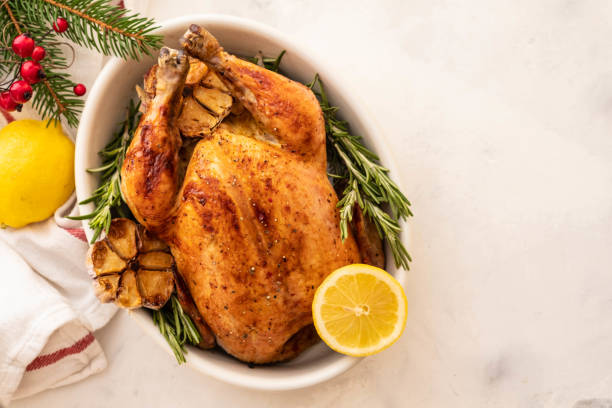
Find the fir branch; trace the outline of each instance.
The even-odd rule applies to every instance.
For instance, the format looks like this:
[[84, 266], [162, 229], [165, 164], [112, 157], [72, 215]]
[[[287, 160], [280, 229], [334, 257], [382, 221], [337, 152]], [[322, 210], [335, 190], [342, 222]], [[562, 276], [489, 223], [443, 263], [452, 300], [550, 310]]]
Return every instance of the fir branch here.
[[3, 5], [7, 12], [9, 17], [15, 28], [18, 33], [18, 34], [22, 34], [22, 32], [18, 23], [14, 16], [12, 11], [8, 3], [8, 1], [4, 1]]
[[36, 44], [45, 48], [47, 55], [40, 63], [47, 77], [34, 86], [33, 106], [43, 118], [50, 120], [64, 118], [70, 126], [76, 127], [83, 104], [82, 99], [75, 96], [73, 91], [74, 83], [68, 74], [60, 71], [69, 65], [60, 45], [71, 45], [57, 41], [56, 33], [50, 30], [57, 17], [65, 17], [69, 24], [69, 29], [60, 35], [71, 40], [75, 43], [98, 51], [104, 54], [137, 59], [143, 54], [149, 54], [160, 46], [162, 37], [151, 33], [156, 27], [153, 20], [142, 17], [110, 4], [110, 0], [3, 0], [0, 9], [0, 61], [0, 91], [6, 90], [11, 83], [19, 77], [19, 70], [22, 60], [12, 52], [11, 45], [14, 38], [23, 32], [29, 33], [35, 40]]
[[15, 69], [15, 66], [19, 67], [21, 63], [21, 59], [14, 54], [11, 47], [12, 39], [16, 36], [22, 33], [21, 27], [16, 19], [10, 6], [7, 0], [5, 0], [2, 5], [7, 14], [0, 12], [0, 27], [2, 27], [2, 41], [0, 44], [0, 54], [3, 60], [10, 61], [14, 61], [14, 64], [6, 63], [0, 64], [0, 74], [3, 80], [6, 75], [15, 72], [15, 76], [18, 72], [19, 68]]
[[108, 232], [113, 215], [113, 211], [124, 217], [129, 217], [128, 210], [122, 206], [123, 199], [120, 187], [121, 182], [120, 175], [122, 165], [128, 147], [136, 129], [141, 115], [139, 111], [140, 103], [134, 103], [131, 99], [126, 118], [120, 125], [114, 137], [99, 154], [103, 159], [103, 163], [100, 167], [88, 170], [88, 172], [101, 174], [99, 187], [93, 192], [92, 196], [80, 202], [79, 205], [94, 202], [95, 208], [93, 212], [84, 215], [66, 218], [77, 220], [89, 219], [89, 226], [95, 231], [91, 241], [92, 245], [99, 237], [103, 231]]
[[[83, 105], [83, 101], [75, 96], [72, 89], [74, 85], [68, 74], [61, 74], [54, 72], [52, 67], [65, 68], [66, 59], [57, 47], [57, 43], [50, 42], [45, 36], [47, 30], [43, 27], [37, 26], [25, 27], [39, 45], [43, 46], [47, 52], [46, 58], [40, 62], [47, 77], [33, 87], [34, 93], [32, 101], [33, 106], [44, 119], [57, 120], [63, 115], [69, 125], [74, 127], [78, 126], [78, 115]], [[24, 21], [18, 9], [14, 14], [7, 0], [4, 4], [8, 18], [12, 24], [5, 26], [1, 40], [2, 48], [1, 57], [15, 62], [12, 64], [0, 64], [0, 76], [14, 79], [18, 77], [22, 59], [16, 59], [10, 45], [14, 37], [24, 31], [17, 20]], [[0, 12], [0, 24], [8, 24], [7, 18]], [[10, 86], [10, 80], [1, 86], [2, 90]]]
[[18, 3], [20, 9], [29, 21], [40, 21], [41, 17], [47, 18], [52, 17], [48, 25], [58, 17], [63, 17], [68, 21], [70, 29], [60, 34], [78, 44], [98, 51], [106, 55], [114, 55], [124, 58], [138, 59], [143, 54], [151, 55], [152, 51], [158, 49], [162, 43], [162, 36], [151, 34], [157, 27], [152, 19], [142, 17], [135, 13], [130, 14], [126, 10], [112, 4], [110, 0], [31, 0], [27, 1], [11, 0]]

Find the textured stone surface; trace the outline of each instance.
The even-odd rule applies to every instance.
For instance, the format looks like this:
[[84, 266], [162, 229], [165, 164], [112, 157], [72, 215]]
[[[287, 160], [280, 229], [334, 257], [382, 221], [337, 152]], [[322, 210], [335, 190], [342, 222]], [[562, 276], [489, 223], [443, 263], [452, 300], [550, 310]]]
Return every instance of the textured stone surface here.
[[212, 380], [185, 367], [179, 367], [122, 312], [97, 335], [109, 358], [109, 368], [98, 376], [15, 403], [13, 407], [206, 406], [293, 407], [609, 407], [612, 396], [612, 272], [612, 2], [557, 0], [443, 1], [439, 0], [381, 1], [194, 1], [150, 2], [147, 13], [160, 19], [198, 12], [219, 12], [252, 18], [275, 27], [302, 42], [343, 75], [378, 118], [399, 165], [403, 185], [414, 206], [411, 253], [415, 259], [408, 278], [409, 319], [405, 333], [396, 345], [328, 383], [295, 392], [267, 393], [244, 390]]

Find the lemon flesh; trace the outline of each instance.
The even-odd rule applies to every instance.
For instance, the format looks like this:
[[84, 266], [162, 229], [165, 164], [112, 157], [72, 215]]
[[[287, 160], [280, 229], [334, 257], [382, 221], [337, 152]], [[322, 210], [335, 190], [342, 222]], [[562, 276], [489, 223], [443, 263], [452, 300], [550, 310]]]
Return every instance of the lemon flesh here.
[[0, 225], [18, 228], [28, 224], [46, 219], [68, 199], [74, 189], [74, 144], [63, 132], [59, 123], [52, 123], [47, 127], [47, 122], [26, 119], [12, 122], [0, 130]]
[[318, 333], [325, 343], [337, 352], [354, 356], [364, 356], [374, 354], [387, 348], [399, 338], [405, 326], [407, 314], [407, 302], [403, 289], [397, 280], [380, 268], [362, 264], [352, 264], [341, 268], [330, 274], [316, 291], [313, 302], [313, 320]]

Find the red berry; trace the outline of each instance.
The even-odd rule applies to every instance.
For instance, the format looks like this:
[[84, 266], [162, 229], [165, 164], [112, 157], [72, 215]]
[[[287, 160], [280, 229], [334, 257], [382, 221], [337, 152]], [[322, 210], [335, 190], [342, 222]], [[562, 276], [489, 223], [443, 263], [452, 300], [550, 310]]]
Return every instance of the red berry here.
[[26, 33], [18, 35], [13, 41], [12, 44], [12, 48], [15, 54], [23, 58], [31, 57], [35, 44], [34, 40]]
[[32, 94], [32, 88], [30, 84], [23, 80], [20, 80], [15, 82], [9, 87], [10, 95], [15, 102], [20, 103], [25, 103], [31, 98]]
[[46, 56], [46, 52], [44, 48], [40, 46], [36, 46], [33, 50], [31, 56], [34, 61], [41, 61]]
[[45, 77], [41, 65], [37, 62], [29, 60], [22, 64], [20, 71], [22, 78], [30, 84], [38, 83], [41, 79]]
[[86, 92], [86, 87], [82, 84], [76, 84], [74, 88], [74, 92], [77, 96], [81, 96], [85, 94]]
[[10, 112], [14, 111], [20, 107], [12, 98], [9, 91], [5, 91], [0, 94], [0, 108], [4, 109], [5, 111]]
[[66, 31], [68, 29], [69, 25], [67, 20], [61, 17], [59, 17], [53, 24], [53, 29], [58, 33], [62, 33]]

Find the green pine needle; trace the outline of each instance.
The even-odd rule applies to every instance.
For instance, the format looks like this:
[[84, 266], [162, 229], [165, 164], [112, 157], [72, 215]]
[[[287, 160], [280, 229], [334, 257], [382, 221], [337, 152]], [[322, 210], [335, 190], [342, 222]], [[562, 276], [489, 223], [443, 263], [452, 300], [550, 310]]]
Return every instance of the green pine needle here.
[[[78, 119], [83, 106], [83, 99], [75, 95], [73, 89], [75, 84], [70, 76], [64, 71], [72, 62], [71, 47], [65, 39], [107, 55], [112, 55], [127, 59], [138, 59], [144, 54], [149, 55], [161, 46], [162, 37], [151, 33], [158, 28], [153, 20], [142, 17], [113, 5], [110, 0], [5, 0], [0, 2], [0, 90], [5, 91], [13, 80], [19, 79], [19, 70], [22, 60], [12, 52], [11, 45], [20, 30], [29, 33], [37, 44], [45, 48], [46, 56], [40, 63], [46, 76], [45, 80], [33, 85], [34, 94], [31, 102], [34, 109], [45, 119], [51, 120], [63, 118], [72, 127], [78, 127]], [[68, 20], [69, 28], [64, 33], [58, 34], [51, 29], [53, 23], [59, 16]], [[18, 31], [6, 8], [10, 9], [19, 26]]]
[[69, 29], [59, 35], [69, 39], [75, 43], [97, 51], [105, 55], [112, 55], [124, 58], [138, 59], [143, 54], [149, 55], [160, 47], [162, 43], [162, 36], [150, 33], [158, 28], [153, 20], [128, 11], [112, 4], [111, 0], [9, 0], [10, 6], [24, 17], [24, 21], [41, 23], [50, 28], [52, 23], [60, 16], [68, 21]]

